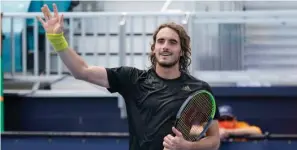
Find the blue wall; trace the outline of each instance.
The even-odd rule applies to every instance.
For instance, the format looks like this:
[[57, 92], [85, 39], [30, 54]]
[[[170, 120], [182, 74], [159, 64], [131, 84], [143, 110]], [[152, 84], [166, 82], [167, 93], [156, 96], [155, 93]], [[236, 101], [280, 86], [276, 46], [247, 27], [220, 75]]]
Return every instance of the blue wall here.
[[[35, 131], [79, 131], [114, 132], [128, 132], [127, 121], [120, 118], [120, 111], [117, 105], [117, 99], [112, 97], [92, 98], [77, 97], [73, 98], [65, 98], [60, 97], [54, 98], [46, 98], [36, 97], [32, 98], [24, 97], [18, 97], [15, 95], [10, 95], [4, 94], [5, 98], [5, 130], [14, 131], [14, 130]], [[213, 88], [217, 101], [218, 105], [224, 104], [228, 104], [233, 106], [239, 120], [245, 120], [252, 124], [260, 126], [264, 132], [287, 134], [297, 134], [297, 87], [285, 87], [263, 88], [229, 88], [220, 87], [216, 88]]]
[[[76, 137], [56, 137], [34, 136], [12, 136], [14, 137], [4, 135], [2, 138], [2, 149], [9, 150], [20, 150], [27, 149], [34, 150], [32, 149], [45, 150], [62, 150], [66, 149], [73, 150], [128, 150], [128, 144], [129, 142], [127, 137], [83, 137], [80, 138]], [[275, 140], [266, 140], [265, 141], [261, 140], [257, 141], [241, 142], [222, 142], [220, 150], [296, 150], [297, 144], [297, 140]]]
[[297, 134], [297, 87], [240, 87], [220, 87], [214, 88], [214, 92], [216, 96], [219, 105], [224, 104], [228, 104], [233, 106], [234, 111], [237, 116], [239, 120], [244, 120], [252, 124], [260, 126], [264, 132], [276, 133], [283, 134]]
[[[77, 97], [73, 98], [58, 97], [54, 98], [30, 97], [21, 97], [11, 94], [4, 94], [5, 116], [5, 131], [75, 131], [98, 132], [128, 132], [128, 128], [127, 121], [120, 118], [120, 111], [118, 107], [117, 99], [112, 97], [94, 98]], [[235, 112], [240, 120], [245, 120], [262, 128], [264, 132], [284, 134], [297, 134], [297, 87], [250, 88], [215, 87], [213, 89], [218, 105], [225, 104], [233, 105]], [[37, 149], [41, 150], [58, 149], [62, 148], [75, 150], [82, 149], [86, 149], [91, 150], [93, 149], [128, 150], [128, 137], [116, 138], [118, 137], [103, 137], [93, 138], [87, 137], [83, 138], [65, 137], [55, 137], [17, 136], [12, 136], [2, 135], [2, 144], [3, 149], [20, 150], [24, 148], [29, 149]], [[290, 140], [271, 139], [257, 141], [222, 143], [221, 150], [251, 150], [287, 150], [296, 149], [297, 145], [297, 138]]]
[[81, 97], [69, 98], [32, 98], [16, 97], [12, 95], [5, 97], [5, 130], [12, 131], [75, 131], [98, 132], [127, 132], [127, 121], [120, 118], [120, 111], [117, 107], [117, 98], [85, 98]]

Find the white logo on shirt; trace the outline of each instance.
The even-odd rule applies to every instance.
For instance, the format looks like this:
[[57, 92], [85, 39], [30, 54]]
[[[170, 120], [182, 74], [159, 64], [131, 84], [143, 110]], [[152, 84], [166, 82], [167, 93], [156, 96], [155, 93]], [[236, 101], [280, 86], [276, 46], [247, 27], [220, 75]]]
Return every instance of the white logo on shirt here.
[[182, 87], [181, 90], [186, 91], [191, 91], [190, 87], [188, 86], [190, 85], [186, 85]]

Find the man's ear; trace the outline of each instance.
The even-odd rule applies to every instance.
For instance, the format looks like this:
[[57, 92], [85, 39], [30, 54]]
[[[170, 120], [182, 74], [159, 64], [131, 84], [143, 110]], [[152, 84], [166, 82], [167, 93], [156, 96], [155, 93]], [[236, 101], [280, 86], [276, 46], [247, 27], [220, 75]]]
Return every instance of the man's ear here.
[[155, 46], [153, 43], [151, 46], [151, 52], [153, 52], [154, 54]]

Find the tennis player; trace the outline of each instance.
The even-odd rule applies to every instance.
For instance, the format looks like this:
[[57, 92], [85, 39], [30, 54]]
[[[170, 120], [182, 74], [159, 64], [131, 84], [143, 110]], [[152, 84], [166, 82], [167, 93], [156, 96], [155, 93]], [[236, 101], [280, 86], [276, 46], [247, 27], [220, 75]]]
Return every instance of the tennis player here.
[[182, 26], [174, 23], [168, 23], [160, 25], [154, 33], [153, 38], [153, 43], [151, 46], [151, 53], [150, 58], [152, 65], [150, 69], [146, 70], [140, 70], [136, 68], [124, 66], [113, 68], [105, 68], [101, 66], [89, 66], [73, 49], [69, 47], [63, 35], [63, 15], [58, 14], [57, 6], [53, 3], [53, 15], [46, 4], [41, 9], [44, 15], [45, 20], [38, 16], [37, 18], [42, 24], [46, 32], [47, 38], [64, 63], [76, 79], [83, 80], [106, 88], [111, 92], [118, 92], [124, 97], [126, 105], [128, 117], [130, 138], [129, 146], [131, 150], [161, 150], [165, 148], [169, 150], [211, 150], [218, 149], [220, 144], [219, 126], [217, 121], [218, 113], [215, 115], [215, 119], [212, 123], [205, 137], [199, 141], [195, 142], [186, 141], [182, 136], [180, 132], [173, 127], [176, 115], [181, 105], [186, 99], [191, 94], [198, 90], [211, 90], [209, 85], [205, 82], [195, 78], [188, 73], [188, 67], [190, 63], [191, 48], [190, 47], [190, 38], [185, 31]]

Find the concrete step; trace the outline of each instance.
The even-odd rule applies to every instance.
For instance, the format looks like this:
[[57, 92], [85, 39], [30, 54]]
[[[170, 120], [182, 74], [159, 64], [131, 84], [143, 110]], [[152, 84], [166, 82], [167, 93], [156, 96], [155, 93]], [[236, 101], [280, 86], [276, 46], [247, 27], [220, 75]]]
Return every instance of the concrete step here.
[[258, 37], [260, 38], [254, 37], [256, 38], [249, 38], [245, 39], [245, 45], [280, 45], [285, 47], [288, 46], [288, 47], [292, 46], [296, 46], [297, 49], [297, 38], [284, 39], [280, 38], [279, 39], [267, 37], [268, 38], [262, 38]]
[[297, 7], [297, 2], [295, 1], [244, 1], [243, 4], [245, 6], [246, 10], [286, 10], [291, 9], [295, 10]]
[[297, 50], [292, 48], [291, 50], [290, 48], [284, 49], [280, 49], [274, 48], [276, 49], [270, 48], [272, 49], [245, 49], [245, 51], [244, 55], [247, 56], [253, 57], [256, 56], [260, 55], [263, 56], [281, 56], [279, 57], [286, 56], [293, 56], [297, 57]]

